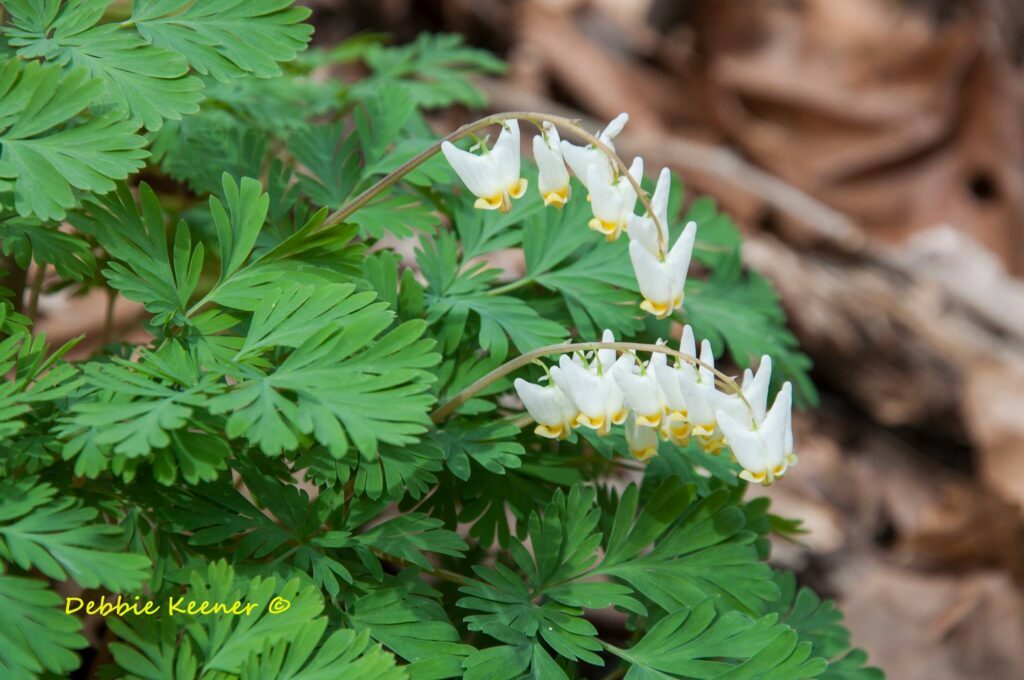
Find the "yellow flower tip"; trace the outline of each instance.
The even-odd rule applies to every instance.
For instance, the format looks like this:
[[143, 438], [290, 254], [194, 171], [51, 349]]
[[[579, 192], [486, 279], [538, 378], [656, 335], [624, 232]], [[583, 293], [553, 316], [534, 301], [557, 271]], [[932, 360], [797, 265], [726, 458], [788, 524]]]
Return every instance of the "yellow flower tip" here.
[[608, 242], [613, 242], [618, 238], [621, 232], [621, 225], [614, 223], [606, 222], [595, 217], [590, 220], [588, 224], [589, 228], [604, 235]]
[[787, 466], [794, 466], [798, 463], [798, 459], [795, 453], [789, 452], [791, 453], [786, 454], [785, 459]]
[[504, 206], [507, 202], [502, 194], [497, 196], [485, 198], [483, 197], [477, 199], [474, 204], [475, 208], [483, 210], [500, 210], [507, 213], [507, 210]]
[[753, 483], [761, 484], [766, 486], [772, 483], [771, 482], [770, 476], [767, 471], [764, 471], [755, 473], [744, 469], [739, 474], [740, 478]]
[[772, 475], [776, 478], [782, 478], [785, 474], [787, 470], [786, 464], [781, 464], [772, 469]]
[[552, 426], [544, 425], [538, 425], [533, 432], [539, 436], [551, 439], [564, 439], [568, 434], [565, 428], [560, 424]]
[[634, 458], [642, 462], [645, 462], [651, 459], [657, 455], [657, 447], [650, 447], [630, 452], [634, 457]]
[[611, 420], [612, 424], [619, 425], [625, 422], [625, 421], [628, 416], [628, 412], [626, 409], [622, 409], [613, 415]]
[[578, 416], [577, 420], [579, 424], [588, 428], [596, 430], [600, 434], [605, 434], [609, 430], [604, 416], [600, 416], [593, 418], [582, 413]]
[[652, 415], [638, 415], [637, 422], [640, 425], [648, 427], [656, 428], [660, 426], [662, 421], [662, 413], [659, 412]]
[[523, 178], [519, 178], [512, 186], [507, 193], [514, 199], [521, 198], [526, 192], [528, 185], [528, 181]]
[[563, 188], [543, 193], [542, 194], [545, 206], [553, 206], [556, 208], [561, 208], [568, 202], [570, 188], [568, 185]]
[[645, 299], [640, 306], [641, 309], [653, 315], [658, 319], [664, 319], [671, 315], [672, 311], [675, 307]]
[[692, 428], [692, 434], [702, 437], [711, 437], [714, 433], [715, 423], [698, 425]]

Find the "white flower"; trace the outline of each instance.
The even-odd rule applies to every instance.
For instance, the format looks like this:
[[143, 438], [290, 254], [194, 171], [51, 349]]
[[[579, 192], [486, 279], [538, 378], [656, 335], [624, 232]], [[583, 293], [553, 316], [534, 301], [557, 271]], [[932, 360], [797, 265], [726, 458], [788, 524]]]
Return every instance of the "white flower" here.
[[767, 485], [784, 475], [789, 467], [796, 464], [796, 457], [792, 451], [791, 414], [791, 384], [787, 382], [783, 386], [761, 424], [756, 427], [748, 427], [744, 422], [738, 421], [724, 411], [718, 412], [718, 422], [737, 461], [744, 468], [739, 477], [749, 481]]
[[[665, 404], [667, 418], [662, 427], [662, 435], [675, 443], [685, 445], [689, 439], [688, 414], [685, 401], [680, 386], [680, 370], [695, 373], [696, 369], [690, 364], [678, 359], [670, 367], [666, 353], [653, 353], [647, 369], [653, 372], [658, 381]], [[682, 354], [696, 358], [694, 335], [691, 327], [687, 324], [683, 329], [679, 350]], [[656, 344], [666, 344], [661, 339]]]
[[[563, 140], [561, 144], [562, 153], [569, 166], [584, 185], [590, 190], [589, 184], [590, 166], [597, 167], [603, 181], [611, 182], [614, 172], [610, 159], [599, 149], [591, 145], [582, 147]], [[619, 134], [628, 121], [628, 114], [622, 113], [610, 122], [604, 130], [598, 134], [598, 139], [614, 152], [613, 138]]]
[[576, 424], [577, 411], [575, 407], [558, 386], [552, 384], [544, 386], [528, 382], [522, 379], [515, 379], [514, 386], [516, 391], [530, 415], [537, 423], [535, 433], [543, 437], [555, 439], [563, 439], [568, 437], [571, 430]]
[[[628, 412], [624, 404], [624, 396], [616, 381], [615, 375], [616, 371], [629, 370], [632, 360], [632, 355], [624, 355], [617, 360], [615, 350], [598, 350], [586, 366], [578, 356], [561, 355], [558, 366], [551, 369], [552, 379], [578, 410], [577, 423], [595, 430], [601, 435], [608, 434], [612, 425], [623, 424]], [[604, 331], [603, 342], [614, 342], [610, 331]]]
[[558, 131], [550, 122], [544, 121], [543, 126], [543, 135], [536, 135], [533, 140], [533, 149], [539, 172], [538, 177], [538, 188], [546, 205], [553, 205], [559, 208], [568, 201], [570, 190], [570, 178], [564, 162]]
[[[633, 215], [637, 198], [636, 192], [628, 178], [624, 174], [613, 180], [595, 165], [590, 165], [588, 172], [588, 180], [587, 185], [590, 192], [591, 205], [594, 216], [589, 223], [590, 228], [603, 234], [608, 241], [614, 241], [628, 225], [628, 216]], [[629, 173], [638, 184], [641, 180], [643, 175], [643, 159], [637, 156], [629, 169]]]
[[658, 454], [658, 430], [641, 425], [634, 413], [630, 413], [626, 421], [625, 428], [626, 441], [631, 455], [641, 461], [645, 461]]
[[737, 422], [745, 422], [751, 427], [758, 425], [763, 421], [766, 415], [768, 394], [770, 385], [772, 369], [772, 361], [769, 355], [763, 355], [756, 373], [747, 368], [744, 372], [741, 390], [746, 403], [736, 394], [720, 393], [717, 409], [727, 412]]
[[511, 207], [511, 198], [520, 198], [526, 192], [527, 180], [520, 178], [520, 137], [518, 120], [504, 121], [502, 130], [492, 149], [484, 148], [482, 156], [462, 150], [447, 141], [442, 143], [441, 149], [451, 166], [473, 194], [478, 197], [474, 205], [478, 209], [509, 211]]
[[670, 190], [671, 174], [668, 168], [663, 168], [659, 176], [651, 201], [653, 212], [653, 219], [650, 214], [629, 216], [627, 230], [631, 241], [637, 241], [652, 255], [659, 258], [664, 248], [667, 248], [669, 236], [668, 231], [668, 206]]
[[[624, 395], [626, 406], [633, 411], [634, 416], [639, 425], [650, 428], [656, 428], [661, 425], [665, 410], [665, 398], [662, 394], [661, 388], [651, 366], [634, 366], [631, 360], [627, 365], [624, 359], [624, 370], [615, 371], [615, 378]], [[623, 355], [627, 357], [632, 360], [632, 355]]]
[[642, 240], [630, 240], [629, 252], [643, 300], [640, 308], [660, 319], [666, 318], [682, 305], [685, 283], [696, 235], [696, 222], [689, 222], [678, 239], [664, 259], [650, 252]]
[[700, 359], [702, 363], [696, 370], [681, 369], [677, 373], [679, 387], [687, 406], [687, 416], [690, 433], [696, 436], [706, 453], [717, 454], [723, 446], [721, 431], [717, 428], [715, 408], [719, 398], [712, 369], [714, 365], [714, 357], [709, 341], [706, 339], [702, 341]]

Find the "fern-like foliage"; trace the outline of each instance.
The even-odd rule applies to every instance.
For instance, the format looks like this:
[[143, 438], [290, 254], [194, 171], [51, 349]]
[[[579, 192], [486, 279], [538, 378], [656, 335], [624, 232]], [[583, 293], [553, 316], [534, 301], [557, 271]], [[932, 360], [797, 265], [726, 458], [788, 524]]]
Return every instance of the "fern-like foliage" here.
[[[485, 103], [472, 78], [503, 70], [498, 59], [451, 36], [424, 35], [402, 47], [368, 34], [328, 49], [309, 50], [309, 11], [286, 0], [11, 0], [0, 18], [0, 252], [30, 290], [0, 290], [0, 624], [0, 675], [17, 679], [70, 674], [92, 657], [108, 662], [97, 677], [303, 679], [579, 678], [606, 672], [632, 678], [878, 678], [851, 643], [834, 607], [767, 565], [774, 519], [765, 500], [746, 503], [733, 461], [667, 443], [631, 484], [619, 484], [622, 467], [635, 467], [621, 433], [601, 438], [580, 429], [556, 444], [533, 436], [512, 396], [512, 378], [542, 376], [535, 365], [494, 378], [502, 363], [532, 349], [609, 330], [627, 341], [670, 336], [670, 321], [644, 319], [624, 240], [612, 245], [585, 227], [590, 211], [579, 183], [564, 210], [545, 209], [533, 191], [537, 169], [523, 166], [532, 191], [508, 213], [477, 210], [440, 154], [383, 188], [375, 184], [438, 143], [426, 114], [439, 107]], [[676, 315], [742, 368], [766, 352], [808, 405], [815, 397], [808, 368], [768, 282], [741, 268], [739, 232], [709, 201], [670, 206], [672, 235], [689, 219], [700, 224], [696, 256], [708, 274], [688, 283], [686, 307]], [[91, 289], [138, 310], [141, 324], [52, 347], [34, 325], [38, 294], [60, 290], [71, 302]], [[96, 598], [158, 604], [162, 613], [113, 612], [97, 654], [78, 654], [90, 643], [64, 597]], [[188, 601], [256, 605], [249, 615], [187, 613], [175, 608]], [[485, 377], [489, 384], [442, 418], [434, 410]], [[509, 250], [523, 254], [519, 278], [489, 264]], [[621, 636], [595, 624], [597, 610], [626, 623]], [[354, 62], [364, 77], [339, 81], [333, 67]], [[338, 212], [375, 185], [360, 209]]]

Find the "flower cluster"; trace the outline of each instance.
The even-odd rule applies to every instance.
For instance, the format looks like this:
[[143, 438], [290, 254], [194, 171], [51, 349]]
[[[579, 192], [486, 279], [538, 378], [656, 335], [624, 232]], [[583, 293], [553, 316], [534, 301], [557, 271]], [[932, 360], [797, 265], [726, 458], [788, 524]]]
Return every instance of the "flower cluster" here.
[[[763, 357], [756, 373], [746, 370], [740, 387], [730, 380], [723, 391], [719, 386], [710, 344], [704, 339], [698, 356], [692, 329], [685, 326], [679, 352], [653, 352], [646, 364], [634, 353], [604, 348], [588, 353], [561, 354], [557, 365], [549, 367], [544, 385], [517, 379], [514, 387], [536, 424], [535, 433], [552, 439], [566, 439], [574, 428], [584, 427], [606, 436], [615, 425], [624, 425], [629, 451], [641, 461], [656, 455], [660, 438], [683, 446], [694, 440], [707, 454], [718, 455], [726, 445], [742, 468], [741, 478], [768, 485], [782, 476], [795, 461], [791, 429], [791, 385], [784, 384], [770, 410], [767, 403], [772, 366], [769, 356]], [[668, 209], [671, 178], [668, 168], [662, 170], [643, 214], [635, 214], [644, 162], [637, 157], [627, 171], [614, 150], [614, 141], [629, 119], [622, 113], [594, 138], [591, 145], [579, 146], [562, 139], [553, 123], [542, 119], [532, 145], [538, 168], [538, 188], [545, 205], [561, 207], [571, 199], [570, 169], [586, 188], [593, 214], [588, 226], [613, 242], [625, 231], [629, 237], [629, 254], [643, 299], [640, 308], [660, 319], [668, 318], [681, 304], [698, 226], [689, 222], [669, 249]], [[477, 199], [476, 208], [505, 211], [526, 192], [526, 181], [520, 177], [520, 141], [519, 120], [503, 120], [501, 133], [491, 149], [480, 143], [481, 154], [459, 149], [447, 141], [440, 146], [447, 160]], [[610, 332], [605, 330], [603, 343], [615, 342]], [[678, 358], [670, 364], [667, 354], [675, 354]]]
[[[595, 137], [599, 145], [578, 146], [560, 138], [557, 128], [547, 120], [540, 123], [540, 133], [534, 137], [532, 146], [538, 169], [538, 189], [545, 204], [561, 208], [570, 198], [570, 168], [586, 188], [593, 214], [588, 226], [614, 242], [624, 231], [630, 236], [629, 253], [643, 299], [641, 308], [660, 319], [666, 318], [682, 306], [684, 287], [696, 236], [696, 223], [688, 223], [676, 242], [669, 250], [668, 213], [670, 173], [666, 167], [661, 172], [647, 212], [636, 215], [637, 191], [643, 175], [643, 158], [635, 158], [627, 174], [621, 173], [613, 142], [629, 119], [623, 112]], [[460, 149], [447, 140], [440, 146], [443, 154], [470, 191], [477, 197], [475, 205], [479, 209], [509, 211], [513, 200], [524, 195], [528, 184], [520, 175], [520, 138], [519, 121], [512, 119], [502, 122], [502, 130], [492, 149], [480, 142], [481, 154]]]
[[[685, 325], [677, 359], [670, 364], [667, 352], [652, 352], [649, 361], [641, 362], [635, 353], [606, 349], [560, 356], [558, 364], [547, 369], [546, 384], [534, 384], [518, 378], [513, 386], [536, 424], [536, 434], [550, 438], [567, 438], [574, 427], [587, 427], [605, 436], [613, 425], [623, 425], [630, 454], [643, 461], [657, 454], [659, 438], [684, 446], [694, 439], [705, 452], [717, 456], [726, 445], [742, 468], [741, 478], [766, 485], [785, 475], [788, 468], [796, 463], [791, 426], [791, 384], [785, 382], [770, 409], [767, 404], [772, 367], [771, 357], [763, 356], [756, 373], [746, 369], [739, 392], [719, 389], [711, 347], [707, 340], [702, 341], [698, 360], [693, 330]], [[602, 343], [615, 343], [611, 331], [604, 331]]]

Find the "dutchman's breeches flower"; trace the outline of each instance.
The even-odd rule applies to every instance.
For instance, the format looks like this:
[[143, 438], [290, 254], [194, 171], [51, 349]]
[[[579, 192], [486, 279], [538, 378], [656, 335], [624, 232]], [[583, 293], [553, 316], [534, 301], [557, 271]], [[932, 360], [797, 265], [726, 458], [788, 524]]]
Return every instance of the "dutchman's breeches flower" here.
[[535, 136], [533, 140], [534, 157], [538, 167], [538, 188], [546, 206], [551, 205], [561, 208], [568, 200], [570, 195], [570, 179], [564, 160], [558, 130], [549, 122], [545, 121], [542, 126], [543, 134]]
[[784, 476], [788, 468], [796, 464], [796, 457], [792, 450], [791, 417], [791, 384], [787, 382], [782, 387], [773, 405], [760, 425], [753, 427], [735, 419], [724, 411], [718, 411], [718, 422], [737, 461], [743, 468], [740, 477], [749, 481], [767, 485]]
[[632, 411], [637, 423], [641, 426], [651, 428], [658, 428], [662, 424], [666, 408], [665, 400], [656, 377], [650, 367], [646, 367], [642, 366], [630, 366], [625, 370], [615, 371], [615, 378], [624, 395], [626, 406]]
[[630, 413], [625, 424], [625, 432], [627, 445], [631, 455], [638, 460], [646, 461], [658, 454], [659, 439], [657, 430], [640, 424], [635, 413]]
[[568, 437], [572, 428], [576, 426], [578, 412], [573, 404], [557, 385], [552, 384], [545, 386], [534, 384], [521, 379], [516, 379], [513, 386], [527, 410], [536, 423], [535, 433], [543, 437], [555, 439], [564, 439]]
[[[591, 165], [588, 171], [588, 187], [594, 216], [589, 223], [590, 228], [603, 234], [608, 241], [615, 241], [627, 227], [629, 216], [634, 214], [637, 194], [628, 178], [623, 175], [611, 180], [597, 165]], [[643, 159], [637, 156], [629, 169], [629, 173], [638, 184], [643, 178]]]
[[[593, 145], [578, 146], [562, 139], [560, 143], [563, 157], [573, 172], [590, 192], [590, 167], [596, 167], [602, 180], [610, 183], [614, 177], [615, 171], [611, 159], [600, 149]], [[619, 134], [628, 121], [627, 113], [622, 113], [610, 122], [606, 128], [598, 134], [598, 140], [614, 152], [613, 139]]]
[[644, 299], [639, 307], [660, 319], [666, 318], [683, 304], [685, 283], [696, 235], [696, 224], [691, 222], [686, 225], [682, 233], [664, 259], [650, 253], [643, 243], [637, 240], [632, 240], [629, 246], [629, 252], [641, 293]]
[[[597, 350], [588, 366], [578, 357], [560, 356], [559, 366], [551, 368], [551, 375], [556, 384], [570, 399], [580, 414], [575, 418], [578, 424], [594, 430], [601, 435], [608, 434], [612, 425], [623, 424], [627, 415], [623, 391], [618, 386], [615, 374], [620, 371], [629, 371], [634, 359], [630, 354], [617, 358], [615, 350]], [[604, 331], [603, 342], [614, 342], [610, 331]]]
[[509, 211], [511, 207], [511, 199], [521, 198], [527, 189], [527, 180], [520, 178], [520, 135], [518, 121], [513, 119], [504, 122], [502, 131], [492, 149], [484, 147], [481, 155], [459, 149], [448, 141], [442, 142], [441, 149], [449, 163], [467, 187], [477, 198], [474, 206], [479, 209]]
[[743, 400], [736, 394], [720, 393], [716, 409], [727, 413], [738, 422], [747, 422], [751, 426], [759, 425], [766, 417], [768, 393], [770, 385], [772, 369], [772, 360], [767, 354], [761, 358], [756, 374], [748, 369], [744, 371], [742, 386]]
[[689, 425], [689, 433], [697, 438], [703, 450], [708, 453], [717, 454], [724, 445], [722, 435], [717, 426], [715, 409], [719, 394], [716, 388], [715, 377], [711, 369], [714, 365], [714, 356], [709, 341], [706, 339], [702, 341], [700, 359], [703, 365], [688, 371], [685, 366], [677, 373], [680, 389], [686, 402]]

